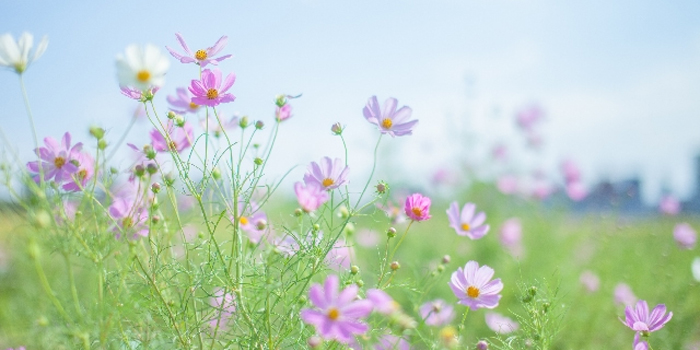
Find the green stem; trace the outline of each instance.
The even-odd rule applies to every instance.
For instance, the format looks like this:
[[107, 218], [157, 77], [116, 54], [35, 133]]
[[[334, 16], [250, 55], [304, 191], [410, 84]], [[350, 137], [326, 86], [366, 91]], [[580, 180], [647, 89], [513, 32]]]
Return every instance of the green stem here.
[[371, 181], [375, 171], [377, 162], [377, 154], [379, 145], [382, 138], [383, 134], [380, 134], [380, 135], [375, 146], [373, 154], [373, 164], [371, 172], [365, 185], [354, 207], [358, 207], [359, 203], [361, 202], [362, 198], [368, 187]]

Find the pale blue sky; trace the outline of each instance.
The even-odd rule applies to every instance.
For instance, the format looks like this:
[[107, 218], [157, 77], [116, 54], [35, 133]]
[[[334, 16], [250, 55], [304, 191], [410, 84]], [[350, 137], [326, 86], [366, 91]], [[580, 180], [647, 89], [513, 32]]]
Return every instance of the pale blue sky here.
[[[58, 137], [66, 130], [87, 141], [87, 126], [94, 123], [110, 130], [109, 137], [115, 141], [127, 123], [134, 103], [119, 94], [115, 74], [114, 57], [131, 43], [178, 46], [173, 33], [180, 31], [193, 48], [204, 48], [223, 35], [230, 36], [226, 52], [236, 56], [220, 65], [224, 72], [236, 72], [238, 79], [232, 90], [238, 100], [222, 109], [226, 114], [239, 111], [256, 119], [272, 120], [272, 99], [277, 93], [303, 94], [303, 98], [294, 101], [294, 117], [279, 140], [287, 146], [279, 154], [279, 169], [329, 156], [342, 156], [340, 145], [327, 130], [336, 120], [349, 125], [350, 164], [358, 183], [367, 168], [374, 136], [360, 113], [368, 97], [376, 95], [382, 100], [391, 96], [412, 107], [420, 122], [413, 137], [382, 141], [404, 165], [400, 173], [419, 184], [430, 175], [426, 170], [442, 166], [468, 152], [454, 145], [474, 145], [463, 139], [476, 137], [483, 144], [504, 139], [514, 145], [511, 117], [518, 108], [536, 101], [548, 112], [541, 166], [552, 169], [565, 156], [579, 160], [588, 182], [602, 175], [617, 179], [638, 173], [645, 177], [645, 197], [655, 199], [663, 183], [682, 196], [694, 190], [692, 156], [700, 150], [700, 1], [558, 1], [554, 0], [434, 1], [290, 1], [153, 2], [137, 1], [101, 2], [71, 1], [52, 2], [18, 1], [0, 3], [0, 33], [49, 35], [49, 46], [44, 56], [31, 67], [25, 77], [40, 135]], [[15, 73], [0, 70], [0, 124], [25, 159], [31, 157], [32, 143]], [[196, 67], [183, 65], [171, 58], [171, 69], [158, 103], [165, 109], [164, 97], [189, 82]], [[147, 128], [145, 124], [132, 132], [132, 140], [143, 144]]]

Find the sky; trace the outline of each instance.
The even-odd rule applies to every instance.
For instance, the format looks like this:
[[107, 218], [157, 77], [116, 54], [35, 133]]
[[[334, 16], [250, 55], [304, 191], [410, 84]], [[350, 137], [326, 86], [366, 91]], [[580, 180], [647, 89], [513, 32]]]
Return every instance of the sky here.
[[[376, 95], [381, 101], [392, 96], [413, 109], [413, 118], [420, 120], [412, 136], [383, 140], [379, 163], [388, 179], [394, 177], [419, 185], [427, 183], [433, 171], [467, 162], [479, 168], [490, 145], [499, 141], [511, 146], [514, 163], [522, 169], [541, 168], [553, 173], [562, 159], [571, 158], [579, 164], [589, 185], [602, 178], [617, 180], [633, 176], [642, 176], [644, 198], [654, 202], [665, 189], [682, 198], [695, 192], [694, 156], [700, 152], [700, 2], [692, 0], [658, 1], [455, 0], [359, 1], [344, 2], [313, 0], [266, 1], [148, 2], [127, 0], [116, 2], [5, 2], [0, 5], [0, 32], [17, 36], [25, 31], [50, 38], [47, 52], [25, 72], [25, 80], [39, 135], [59, 138], [66, 130], [87, 143], [90, 124], [108, 129], [108, 139], [115, 143], [128, 124], [136, 103], [119, 94], [114, 58], [130, 44], [148, 44], [178, 48], [174, 33], [180, 32], [192, 48], [206, 48], [224, 34], [229, 37], [225, 52], [235, 56], [219, 65], [224, 73], [236, 72], [237, 80], [231, 91], [237, 100], [221, 108], [222, 114], [240, 113], [272, 124], [276, 94], [303, 95], [292, 101], [294, 116], [284, 126], [277, 143], [285, 146], [271, 158], [273, 177], [297, 165], [290, 177], [301, 179], [306, 165], [324, 156], [343, 157], [342, 143], [328, 131], [335, 121], [346, 125], [351, 180], [362, 183], [369, 169], [377, 132], [362, 118], [362, 109], [370, 96]], [[10, 71], [0, 71], [0, 126], [23, 161], [32, 159], [33, 144], [17, 76]], [[522, 152], [512, 116], [521, 108], [534, 104], [541, 106], [547, 114], [542, 128], [543, 146], [535, 155]], [[188, 84], [198, 67], [184, 66], [171, 57], [166, 84], [156, 98], [157, 107], [166, 110], [165, 96]], [[142, 145], [149, 129], [145, 121], [131, 131], [127, 140]]]

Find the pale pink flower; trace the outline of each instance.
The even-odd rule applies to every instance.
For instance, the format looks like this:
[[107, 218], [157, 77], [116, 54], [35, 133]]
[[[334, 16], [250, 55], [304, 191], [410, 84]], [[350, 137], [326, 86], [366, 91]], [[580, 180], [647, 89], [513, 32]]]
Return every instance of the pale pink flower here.
[[201, 49], [192, 53], [184, 39], [180, 33], [176, 33], [176, 38], [184, 50], [186, 55], [181, 54], [166, 46], [166, 48], [170, 53], [174, 57], [182, 63], [194, 63], [199, 65], [203, 68], [208, 64], [216, 65], [220, 62], [233, 56], [231, 55], [226, 55], [215, 58], [213, 56], [217, 55], [227, 44], [227, 36], [222, 36], [213, 46], [206, 49]]
[[346, 243], [344, 239], [340, 238], [335, 242], [332, 249], [328, 253], [324, 261], [332, 268], [337, 270], [346, 269], [350, 269], [352, 260], [354, 259], [354, 252], [352, 247]]
[[598, 290], [600, 286], [600, 281], [599, 277], [590, 270], [585, 270], [581, 275], [579, 279], [584, 286], [588, 292], [594, 292]]
[[79, 191], [87, 185], [89, 180], [94, 176], [95, 170], [95, 162], [93, 158], [89, 153], [85, 152], [80, 152], [76, 155], [75, 159], [78, 170], [76, 173], [72, 174], [72, 180], [65, 183], [62, 188], [67, 191]]
[[176, 89], [176, 96], [168, 95], [166, 99], [171, 106], [170, 109], [172, 111], [179, 114], [188, 114], [186, 113], [196, 114], [200, 107], [200, 106], [192, 102], [192, 97], [187, 89], [181, 87]]
[[413, 126], [419, 121], [417, 120], [407, 121], [411, 116], [412, 111], [410, 107], [404, 106], [397, 110], [398, 101], [394, 98], [387, 99], [381, 109], [376, 96], [371, 96], [363, 110], [364, 117], [371, 123], [377, 126], [382, 134], [388, 134], [393, 137], [398, 136], [411, 135]]
[[674, 196], [670, 195], [665, 195], [661, 200], [659, 204], [659, 209], [661, 213], [672, 216], [677, 215], [680, 211], [681, 207], [680, 203]]
[[566, 186], [566, 192], [568, 197], [572, 200], [577, 202], [583, 200], [588, 194], [588, 193], [584, 185], [579, 181], [569, 182]]
[[212, 71], [206, 68], [202, 73], [201, 80], [192, 80], [191, 84], [188, 88], [193, 95], [191, 102], [200, 105], [205, 105], [210, 107], [214, 107], [222, 103], [227, 103], [235, 101], [235, 95], [226, 92], [231, 88], [235, 81], [236, 77], [234, 73], [229, 74], [223, 82], [222, 79], [222, 74], [219, 69], [215, 69]]
[[573, 160], [569, 159], [565, 159], [560, 165], [560, 169], [564, 177], [566, 183], [577, 182], [581, 181], [581, 172], [579, 168]]
[[209, 301], [210, 306], [214, 309], [214, 317], [209, 322], [210, 326], [213, 327], [225, 328], [234, 315], [236, 311], [235, 294], [228, 292], [224, 294], [224, 289], [220, 288], [216, 288]]
[[499, 294], [503, 288], [503, 284], [500, 279], [491, 280], [494, 274], [494, 270], [490, 267], [485, 265], [480, 267], [476, 261], [468, 261], [463, 270], [460, 266], [458, 270], [451, 275], [451, 279], [448, 284], [457, 298], [459, 299], [459, 303], [468, 307], [473, 310], [484, 308], [492, 309], [498, 306], [501, 295]]
[[145, 102], [148, 98], [152, 98], [159, 89], [159, 87], [152, 87], [145, 90], [141, 90], [133, 87], [127, 86], [120, 86], [121, 93], [125, 96], [140, 102]]
[[394, 203], [389, 200], [385, 206], [380, 203], [376, 204], [377, 208], [383, 211], [390, 220], [392, 225], [394, 224], [398, 224], [402, 223], [406, 221], [406, 216], [402, 210], [399, 206], [394, 205]]
[[320, 163], [313, 162], [308, 166], [308, 171], [304, 176], [304, 182], [308, 185], [313, 183], [327, 190], [335, 189], [347, 183], [347, 177], [349, 169], [339, 157], [332, 160], [328, 156], [321, 159]]
[[114, 199], [113, 203], [109, 206], [109, 215], [115, 220], [116, 224], [113, 230], [117, 239], [121, 239], [121, 233], [132, 233], [129, 239], [136, 239], [140, 237], [147, 237], [149, 232], [148, 222], [149, 216], [148, 210], [136, 199], [134, 199], [119, 197]]
[[531, 131], [537, 123], [541, 121], [544, 117], [544, 112], [540, 107], [535, 105], [530, 106], [526, 107], [516, 113], [516, 121], [518, 126], [522, 129], [526, 131]]
[[693, 249], [697, 241], [697, 234], [695, 230], [687, 223], [678, 223], [674, 228], [673, 232], [673, 236], [679, 247], [687, 250]]
[[316, 183], [310, 183], [305, 185], [301, 182], [297, 182], [294, 186], [295, 193], [299, 204], [305, 212], [311, 212], [317, 210], [322, 205], [329, 200], [329, 195], [327, 191]]
[[501, 243], [506, 247], [512, 247], [520, 244], [522, 239], [522, 224], [518, 218], [510, 218], [504, 222], [501, 228], [500, 233], [500, 239]]
[[375, 311], [385, 315], [389, 315], [399, 310], [401, 306], [395, 301], [387, 293], [382, 290], [378, 289], [370, 289], [366, 291], [367, 299], [371, 301], [373, 305]]
[[292, 114], [291, 115], [292, 110], [292, 106], [289, 104], [285, 104], [284, 106], [276, 108], [275, 117], [276, 121], [281, 122], [290, 118], [291, 118]]
[[495, 332], [499, 334], [506, 334], [511, 333], [519, 329], [519, 324], [515, 321], [507, 317], [495, 312], [487, 312], [485, 315], [485, 321], [488, 327]]
[[449, 219], [450, 225], [456, 232], [459, 236], [466, 236], [473, 240], [480, 239], [488, 233], [490, 226], [484, 224], [486, 217], [485, 212], [480, 212], [476, 213], [476, 205], [472, 203], [466, 203], [460, 211], [459, 205], [457, 201], [453, 201], [447, 211], [447, 214]]
[[636, 307], [628, 306], [625, 310], [625, 320], [620, 319], [620, 321], [631, 329], [637, 332], [647, 332], [651, 333], [660, 329], [672, 318], [674, 312], [670, 312], [666, 315], [667, 310], [664, 304], [657, 305], [650, 313], [647, 302], [644, 299], [637, 302]]
[[614, 292], [614, 299], [615, 303], [620, 305], [631, 306], [637, 302], [637, 298], [634, 294], [630, 286], [624, 283], [620, 283], [615, 286]]
[[376, 350], [410, 350], [411, 348], [409, 342], [403, 337], [399, 337], [392, 334], [386, 334], [379, 337], [379, 341], [372, 346]]
[[151, 130], [150, 135], [153, 147], [156, 151], [161, 152], [175, 151], [179, 153], [191, 146], [194, 140], [194, 135], [191, 123], [187, 122], [181, 127], [175, 125], [170, 119], [164, 131], [169, 135], [170, 141], [168, 141], [158, 129]]
[[497, 187], [500, 192], [508, 195], [516, 193], [518, 189], [519, 185], [519, 181], [517, 177], [512, 175], [502, 175], [497, 180]]
[[424, 320], [426, 325], [433, 326], [441, 326], [449, 324], [455, 317], [453, 306], [440, 299], [439, 299], [423, 303], [419, 309], [421, 316]]
[[72, 175], [78, 172], [79, 168], [75, 163], [79, 161], [78, 157], [82, 148], [82, 142], [71, 146], [71, 137], [70, 133], [66, 132], [63, 137], [60, 144], [56, 140], [51, 137], [46, 137], [44, 140], [46, 147], [40, 147], [35, 149], [35, 154], [41, 159], [38, 161], [27, 162], [27, 169], [30, 171], [35, 182], [39, 183], [39, 173], [43, 170], [44, 181], [54, 180], [57, 184], [62, 185], [69, 181], [73, 181]]

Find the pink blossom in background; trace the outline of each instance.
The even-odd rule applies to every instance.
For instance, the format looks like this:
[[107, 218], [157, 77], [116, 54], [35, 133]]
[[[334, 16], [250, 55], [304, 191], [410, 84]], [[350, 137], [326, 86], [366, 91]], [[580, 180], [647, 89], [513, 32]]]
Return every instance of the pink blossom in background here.
[[641, 340], [640, 337], [639, 333], [635, 333], [635, 336], [633, 342], [633, 350], [649, 350], [649, 346], [647, 341]]
[[544, 111], [540, 107], [535, 105], [531, 105], [522, 109], [516, 113], [516, 121], [518, 126], [522, 129], [526, 131], [531, 131], [537, 123], [544, 119]]
[[671, 320], [674, 313], [670, 312], [666, 316], [666, 308], [664, 304], [659, 304], [649, 313], [648, 303], [644, 300], [637, 301], [636, 307], [628, 306], [625, 310], [625, 320], [620, 319], [620, 321], [631, 329], [637, 332], [653, 332], [662, 328], [665, 324]]
[[518, 189], [519, 185], [519, 181], [517, 177], [512, 175], [502, 175], [497, 180], [497, 187], [500, 192], [508, 195], [516, 193]]
[[536, 182], [532, 191], [532, 196], [537, 199], [539, 200], [543, 200], [550, 196], [553, 193], [553, 189], [551, 185], [545, 181], [536, 181]]
[[566, 192], [568, 197], [572, 200], [577, 202], [583, 200], [588, 194], [588, 192], [583, 184], [578, 181], [574, 181], [576, 182], [571, 182], [566, 185]]
[[277, 107], [275, 113], [275, 120], [279, 122], [281, 122], [290, 118], [291, 118], [292, 106], [289, 104], [285, 104], [285, 105], [281, 107]]
[[531, 148], [536, 150], [542, 147], [542, 146], [544, 142], [542, 136], [534, 132], [529, 132], [526, 136], [527, 146]]
[[72, 180], [66, 182], [62, 187], [65, 191], [79, 191], [84, 188], [88, 185], [88, 181], [94, 176], [95, 168], [94, 170], [95, 163], [94, 159], [89, 153], [85, 152], [80, 152], [75, 155], [75, 160], [76, 160], [78, 169], [76, 173], [72, 174]]
[[328, 275], [323, 286], [314, 283], [309, 290], [309, 298], [314, 307], [301, 309], [300, 318], [306, 323], [314, 326], [319, 336], [327, 340], [335, 340], [344, 344], [348, 344], [354, 341], [354, 335], [364, 334], [368, 330], [368, 326], [363, 322], [363, 318], [369, 315], [374, 307], [370, 300], [356, 300], [358, 289], [357, 285], [353, 284], [339, 292], [339, 278], [335, 275]]
[[502, 295], [498, 294], [503, 290], [503, 285], [500, 279], [491, 280], [494, 274], [494, 270], [486, 265], [480, 267], [476, 261], [468, 261], [463, 270], [461, 267], [451, 275], [451, 279], [448, 284], [457, 298], [459, 299], [459, 303], [468, 307], [472, 310], [483, 308], [493, 309], [498, 305]]
[[386, 315], [389, 315], [399, 310], [401, 306], [391, 298], [387, 293], [382, 290], [378, 289], [370, 289], [366, 291], [367, 300], [371, 301], [376, 312]]
[[324, 261], [332, 268], [337, 270], [346, 269], [344, 270], [350, 269], [352, 261], [354, 258], [354, 251], [352, 247], [341, 238], [339, 238], [335, 243], [332, 248], [329, 252]]
[[[223, 118], [221, 118], [221, 113], [218, 114], [221, 119], [217, 120], [216, 116], [211, 116], [207, 118], [202, 118], [200, 121], [200, 126], [207, 132], [211, 132], [215, 137], [219, 137], [224, 134], [225, 131], [236, 128], [239, 124], [239, 120], [238, 116], [234, 115], [227, 121]], [[219, 120], [222, 122], [220, 124]]]
[[371, 96], [363, 110], [363, 114], [367, 121], [377, 126], [382, 134], [388, 134], [393, 137], [407, 135], [411, 135], [413, 126], [417, 124], [418, 120], [414, 120], [408, 121], [412, 114], [412, 110], [409, 106], [404, 106], [397, 110], [398, 101], [394, 98], [388, 98], [384, 103], [383, 108], [380, 107], [376, 96]]
[[54, 180], [57, 184], [62, 185], [69, 181], [72, 181], [72, 174], [78, 173], [78, 166], [74, 164], [79, 161], [78, 157], [82, 148], [82, 142], [71, 146], [71, 136], [68, 131], [63, 135], [60, 145], [56, 140], [51, 137], [44, 138], [44, 143], [46, 147], [40, 147], [35, 149], [35, 154], [41, 159], [38, 161], [32, 161], [27, 163], [27, 169], [32, 173], [32, 177], [36, 183], [40, 183], [39, 175], [42, 170], [44, 177], [44, 181]]
[[285, 234], [282, 236], [274, 236], [270, 237], [270, 243], [274, 248], [277, 252], [284, 256], [289, 257], [293, 256], [298, 252], [300, 248], [299, 244], [295, 238], [289, 234]]
[[560, 165], [560, 169], [564, 178], [566, 183], [577, 182], [581, 181], [581, 172], [579, 168], [573, 160], [569, 159], [565, 159]]
[[210, 299], [209, 303], [213, 310], [213, 318], [209, 322], [210, 326], [213, 327], [226, 328], [227, 324], [233, 317], [236, 311], [235, 295], [230, 292], [224, 293], [224, 289], [220, 288], [216, 288]]
[[432, 176], [431, 181], [434, 185], [445, 185], [449, 186], [458, 184], [458, 180], [457, 176], [454, 172], [449, 170], [445, 168], [439, 168], [434, 172]]
[[392, 201], [388, 201], [386, 205], [382, 205], [380, 202], [376, 204], [377, 208], [383, 211], [390, 220], [392, 225], [394, 224], [398, 224], [402, 223], [406, 221], [406, 216], [400, 207], [395, 205]]
[[441, 326], [449, 324], [455, 317], [453, 306], [441, 299], [437, 299], [420, 305], [419, 312], [426, 325], [433, 326]]
[[614, 300], [616, 304], [621, 305], [627, 306], [631, 306], [637, 302], [637, 298], [633, 292], [630, 286], [624, 283], [618, 283], [614, 290]]
[[580, 276], [579, 281], [581, 282], [588, 292], [595, 292], [599, 289], [600, 285], [600, 281], [599, 277], [590, 270], [585, 270]]
[[305, 212], [312, 212], [318, 209], [322, 205], [329, 200], [329, 196], [328, 192], [316, 183], [312, 183], [304, 185], [301, 181], [294, 184], [294, 190], [299, 204]]
[[193, 95], [191, 102], [201, 106], [204, 105], [211, 107], [215, 107], [222, 103], [227, 103], [235, 101], [235, 96], [226, 92], [231, 88], [235, 81], [236, 77], [234, 73], [229, 74], [222, 82], [222, 72], [218, 69], [211, 70], [205, 69], [202, 73], [201, 80], [192, 80], [190, 85], [188, 88]]
[[404, 211], [406, 215], [410, 218], [415, 221], [424, 221], [430, 219], [431, 217], [429, 213], [431, 202], [430, 198], [426, 197], [419, 193], [415, 193], [408, 197], [407, 198], [404, 207]]
[[347, 183], [347, 177], [349, 169], [339, 157], [332, 160], [328, 157], [323, 157], [319, 163], [313, 162], [309, 165], [307, 172], [304, 176], [304, 182], [308, 185], [313, 183], [327, 190], [335, 189]]
[[[129, 86], [120, 86], [120, 90], [123, 95], [127, 97], [135, 100], [141, 102], [146, 102], [146, 97], [143, 91], [139, 89]], [[156, 94], [160, 87], [152, 87], [147, 89], [147, 93], [152, 96]]]
[[376, 231], [368, 229], [360, 229], [355, 235], [355, 240], [359, 246], [368, 248], [372, 247], [376, 247], [380, 240], [380, 236]]
[[522, 224], [518, 218], [510, 218], [504, 222], [501, 228], [499, 237], [502, 244], [506, 247], [512, 247], [520, 244], [522, 239]]
[[407, 350], [411, 349], [409, 342], [403, 337], [399, 337], [392, 334], [386, 334], [379, 337], [378, 343], [374, 344], [373, 347], [376, 350]]
[[673, 232], [673, 236], [676, 242], [680, 248], [688, 250], [693, 249], [697, 241], [697, 234], [695, 230], [687, 223], [678, 223], [674, 228]]
[[149, 216], [148, 210], [133, 200], [126, 198], [116, 197], [109, 208], [109, 215], [116, 221], [116, 225], [113, 229], [117, 240], [121, 238], [121, 233], [134, 233], [128, 238], [132, 239], [136, 239], [140, 237], [147, 237], [149, 232], [148, 222]]
[[665, 195], [661, 200], [659, 204], [659, 211], [664, 214], [673, 216], [679, 214], [681, 207], [680, 203], [674, 196], [670, 195]]
[[269, 233], [269, 227], [266, 214], [261, 211], [260, 211], [248, 216], [240, 216], [239, 223], [241, 228], [247, 235], [251, 243], [257, 244], [260, 243], [262, 238]]
[[166, 99], [170, 106], [170, 110], [178, 114], [196, 114], [200, 107], [200, 106], [192, 102], [192, 97], [186, 88], [180, 87], [176, 89], [176, 96], [168, 95]]
[[515, 321], [507, 317], [495, 312], [487, 312], [485, 315], [485, 321], [488, 327], [493, 331], [499, 334], [506, 334], [511, 333], [519, 329], [519, 324]]
[[181, 46], [184, 50], [186, 54], [184, 55], [177, 52], [167, 46], [166, 47], [170, 54], [182, 63], [195, 63], [199, 65], [203, 68], [208, 64], [216, 65], [220, 62], [231, 57], [232, 55], [226, 55], [215, 58], [213, 56], [217, 55], [227, 44], [227, 36], [222, 36], [214, 45], [214, 46], [198, 50], [192, 53], [184, 39], [180, 33], [175, 33], [176, 37]]
[[492, 149], [491, 154], [494, 159], [500, 161], [504, 161], [508, 159], [508, 150], [507, 146], [501, 143], [495, 145]]
[[181, 127], [174, 125], [173, 121], [169, 120], [167, 125], [164, 131], [169, 135], [170, 141], [168, 142], [158, 129], [152, 129], [149, 134], [152, 142], [153, 149], [159, 152], [167, 152], [171, 150], [175, 151], [179, 153], [191, 146], [194, 140], [194, 135], [191, 123], [187, 122]]
[[479, 239], [488, 233], [490, 226], [484, 224], [486, 217], [485, 212], [480, 212], [476, 213], [476, 205], [472, 203], [466, 203], [460, 211], [459, 205], [457, 201], [453, 201], [447, 211], [447, 214], [449, 219], [450, 225], [456, 232], [459, 236], [466, 236], [473, 240]]

